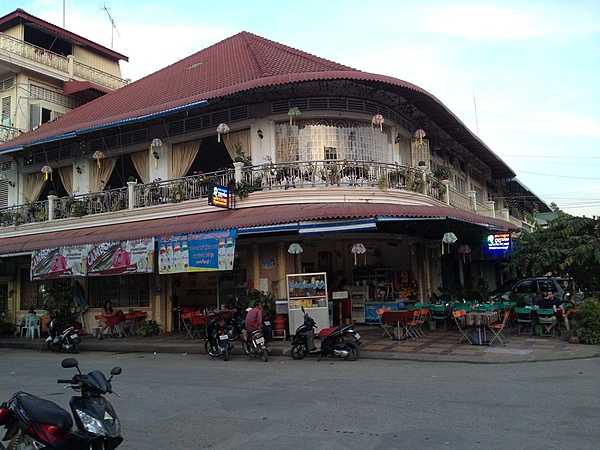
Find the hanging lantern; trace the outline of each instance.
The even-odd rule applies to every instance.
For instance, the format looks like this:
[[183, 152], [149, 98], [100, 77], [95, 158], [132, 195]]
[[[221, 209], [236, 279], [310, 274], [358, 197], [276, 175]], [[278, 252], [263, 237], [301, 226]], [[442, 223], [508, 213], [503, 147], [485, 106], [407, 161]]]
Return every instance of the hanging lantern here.
[[[450, 245], [455, 243], [458, 239], [455, 234], [451, 232], [448, 232], [443, 235], [442, 242], [442, 255], [446, 254], [445, 253], [449, 253], [450, 249]], [[445, 247], [447, 244], [447, 252], [446, 252]]]
[[379, 130], [382, 131], [382, 126], [384, 122], [384, 118], [381, 114], [377, 114], [372, 117], [372, 128], [373, 126], [377, 126], [381, 129]]
[[288, 114], [290, 122], [290, 126], [293, 125], [294, 121], [294, 119], [298, 117], [302, 114], [301, 110], [297, 107], [293, 107], [288, 110]]
[[41, 171], [44, 175], [44, 180], [47, 181], [50, 175], [50, 177], [51, 177], [53, 170], [49, 165], [44, 165], [41, 169]]
[[366, 263], [366, 253], [367, 251], [365, 247], [362, 243], [356, 243], [352, 245], [351, 252], [354, 256], [354, 265], [357, 265], [357, 255], [365, 255], [365, 265]]
[[105, 156], [103, 152], [98, 150], [93, 153], [92, 157], [96, 160], [98, 168], [102, 167], [101, 166], [101, 160], [106, 157]]
[[420, 128], [415, 131], [414, 136], [417, 140], [420, 145], [423, 143], [423, 140], [426, 136], [426, 134], [424, 130]]
[[465, 264], [468, 256], [470, 262], [471, 249], [469, 245], [468, 244], [464, 244], [459, 247], [458, 252], [462, 257], [463, 261]]
[[160, 153], [163, 146], [163, 144], [162, 140], [158, 138], [154, 138], [151, 143], [150, 147], [154, 161], [155, 168], [158, 168], [158, 162], [160, 158]]
[[221, 134], [226, 134], [230, 132], [230, 129], [228, 125], [224, 123], [220, 123], [222, 124], [219, 124], [216, 130], [218, 135], [218, 142], [221, 142]]
[[301, 245], [298, 243], [293, 243], [289, 246], [288, 251], [288, 253], [295, 255], [297, 255], [303, 253], [303, 249]]

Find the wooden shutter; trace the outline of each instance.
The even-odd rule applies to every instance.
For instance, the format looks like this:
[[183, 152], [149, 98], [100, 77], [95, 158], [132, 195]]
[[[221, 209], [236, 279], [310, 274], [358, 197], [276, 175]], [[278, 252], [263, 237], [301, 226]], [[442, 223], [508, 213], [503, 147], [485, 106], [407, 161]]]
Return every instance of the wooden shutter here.
[[4, 97], [1, 101], [0, 124], [6, 126], [11, 126], [11, 119], [10, 121], [11, 113], [11, 98], [10, 96]]
[[38, 127], [41, 123], [41, 109], [39, 104], [31, 104], [30, 107], [30, 130], [32, 130]]

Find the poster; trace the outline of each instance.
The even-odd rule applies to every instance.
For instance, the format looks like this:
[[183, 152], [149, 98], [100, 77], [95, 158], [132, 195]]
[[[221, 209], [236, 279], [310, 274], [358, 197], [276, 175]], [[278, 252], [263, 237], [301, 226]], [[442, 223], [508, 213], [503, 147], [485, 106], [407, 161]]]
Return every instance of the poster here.
[[153, 273], [154, 249], [154, 238], [143, 239], [105, 242], [91, 246], [87, 258], [87, 272], [88, 276], [99, 276], [116, 275], [132, 273]]
[[224, 208], [229, 208], [230, 199], [231, 193], [228, 187], [222, 186], [214, 186], [211, 194], [208, 199], [208, 204], [211, 205]]
[[207, 271], [232, 270], [235, 256], [235, 243], [237, 235], [237, 229], [202, 233], [196, 233], [175, 235], [168, 237], [160, 238], [158, 261], [160, 274]]
[[86, 262], [89, 246], [87, 245], [70, 246], [39, 250], [32, 252], [31, 263], [31, 280], [38, 280], [64, 278], [79, 276], [85, 276], [87, 267]]

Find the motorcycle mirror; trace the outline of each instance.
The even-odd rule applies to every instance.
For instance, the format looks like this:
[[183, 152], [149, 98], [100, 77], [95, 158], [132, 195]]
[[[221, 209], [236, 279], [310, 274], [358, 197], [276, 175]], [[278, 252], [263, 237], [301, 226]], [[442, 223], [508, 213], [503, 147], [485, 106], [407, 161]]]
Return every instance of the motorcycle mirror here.
[[110, 374], [114, 376], [120, 375], [122, 373], [122, 369], [119, 367], [115, 367], [111, 370]]
[[62, 361], [61, 366], [64, 368], [78, 368], [78, 362], [76, 359], [72, 358], [67, 358]]

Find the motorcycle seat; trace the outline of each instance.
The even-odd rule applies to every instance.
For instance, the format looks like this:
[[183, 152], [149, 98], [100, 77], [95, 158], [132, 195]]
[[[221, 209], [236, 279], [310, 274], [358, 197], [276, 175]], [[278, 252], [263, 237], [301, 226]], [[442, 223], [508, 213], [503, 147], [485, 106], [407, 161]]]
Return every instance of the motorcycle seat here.
[[70, 430], [74, 424], [70, 414], [65, 410], [55, 403], [47, 400], [42, 399], [24, 392], [20, 392], [14, 395], [14, 400], [17, 406], [21, 408], [29, 419], [34, 422], [40, 424], [54, 425], [64, 430]]
[[327, 328], [324, 328], [319, 331], [319, 336], [322, 337], [326, 337], [333, 333], [333, 332], [337, 330], [337, 327], [331, 327]]

